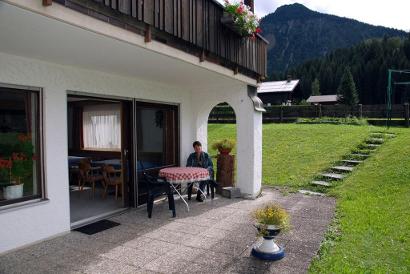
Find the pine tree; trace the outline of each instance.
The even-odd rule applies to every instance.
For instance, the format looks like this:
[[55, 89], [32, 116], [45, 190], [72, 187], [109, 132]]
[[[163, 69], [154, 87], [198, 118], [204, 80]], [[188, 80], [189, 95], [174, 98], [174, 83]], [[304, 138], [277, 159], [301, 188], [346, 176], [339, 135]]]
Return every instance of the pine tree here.
[[320, 90], [320, 83], [318, 79], [316, 77], [312, 84], [311, 88], [312, 92], [312, 95], [315, 96], [321, 95]]
[[410, 33], [408, 37], [405, 41], [403, 47], [405, 54], [408, 60], [410, 60]]
[[352, 106], [357, 105], [359, 101], [355, 83], [349, 67], [346, 67], [343, 75], [340, 82], [337, 92], [341, 97], [341, 103]]

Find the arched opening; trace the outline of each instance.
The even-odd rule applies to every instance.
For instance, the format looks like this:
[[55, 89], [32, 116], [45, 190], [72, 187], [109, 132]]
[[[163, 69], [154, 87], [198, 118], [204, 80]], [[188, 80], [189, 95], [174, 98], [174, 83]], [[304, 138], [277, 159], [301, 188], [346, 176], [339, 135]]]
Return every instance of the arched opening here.
[[[237, 132], [236, 115], [234, 110], [231, 105], [226, 102], [222, 102], [213, 107], [208, 116], [208, 135], [207, 139], [208, 147], [208, 152], [211, 156], [213, 161], [215, 173], [215, 178], [221, 187], [230, 186], [235, 186], [237, 181], [236, 179], [237, 163], [236, 159], [237, 151]], [[235, 145], [229, 155], [233, 157], [226, 157], [223, 155], [219, 155], [220, 153], [216, 147], [215, 144], [224, 140], [233, 141]], [[223, 171], [217, 169], [223, 167]], [[233, 172], [230, 172], [229, 169], [233, 169]]]

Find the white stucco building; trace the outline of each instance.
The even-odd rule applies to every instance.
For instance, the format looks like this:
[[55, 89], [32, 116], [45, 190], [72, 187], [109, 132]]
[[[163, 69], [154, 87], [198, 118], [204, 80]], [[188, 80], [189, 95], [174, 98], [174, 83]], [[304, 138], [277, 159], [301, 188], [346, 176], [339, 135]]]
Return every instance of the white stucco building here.
[[[222, 41], [216, 42], [207, 32], [216, 33], [221, 32], [226, 40], [228, 30], [202, 26], [204, 30], [187, 31], [186, 24], [166, 16], [167, 11], [155, 6], [153, 18], [139, 17], [140, 7], [131, 6], [136, 1], [118, 1], [124, 3], [131, 2], [130, 6], [106, 6], [98, 1], [90, 1], [88, 6], [75, 5], [75, 1], [55, 1], [29, 0], [0, 0], [0, 146], [0, 158], [8, 159], [6, 137], [15, 134], [30, 136], [29, 142], [34, 146], [35, 156], [32, 173], [25, 180], [23, 197], [6, 199], [4, 189], [0, 196], [0, 253], [69, 232], [75, 224], [143, 204], [142, 190], [138, 183], [137, 168], [131, 168], [144, 159], [155, 168], [172, 165], [183, 165], [192, 148], [192, 141], [199, 140], [207, 150], [207, 122], [210, 111], [218, 103], [227, 102], [234, 108], [237, 118], [237, 185], [245, 196], [255, 197], [261, 189], [262, 135], [262, 112], [255, 110], [257, 80], [266, 73], [266, 43], [262, 37], [244, 42], [231, 36], [231, 49], [221, 49]], [[111, 210], [73, 220], [74, 203], [71, 191], [75, 191], [76, 182], [69, 162], [83, 156], [104, 162], [113, 158], [123, 163], [122, 169], [125, 173], [121, 198]], [[121, 144], [109, 151], [98, 148], [88, 150], [83, 146], [86, 126], [77, 126], [76, 121], [86, 121], [75, 114], [78, 109], [91, 109], [91, 105], [113, 105], [121, 109], [117, 126], [121, 127]], [[150, 139], [139, 140], [149, 128], [148, 122], [140, 121], [143, 113], [155, 121], [153, 138], [159, 142], [158, 149], [148, 149]], [[214, 16], [222, 13], [218, 4], [210, 1], [209, 6], [218, 11]], [[110, 11], [115, 9], [123, 13], [122, 17], [112, 17]], [[204, 41], [198, 43], [199, 32]], [[121, 21], [125, 15], [127, 22]]]

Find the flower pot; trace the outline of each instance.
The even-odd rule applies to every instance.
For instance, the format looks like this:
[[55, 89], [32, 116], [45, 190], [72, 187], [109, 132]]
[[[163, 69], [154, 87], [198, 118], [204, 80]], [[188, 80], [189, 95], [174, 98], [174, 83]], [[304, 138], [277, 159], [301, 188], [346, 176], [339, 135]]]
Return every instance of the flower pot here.
[[3, 195], [6, 200], [15, 199], [17, 199], [23, 197], [23, 185], [25, 184], [19, 184], [17, 185], [11, 185], [4, 187], [3, 188]]
[[229, 153], [233, 150], [231, 149], [219, 149], [220, 154], [225, 155], [229, 155]]
[[[275, 236], [279, 234], [281, 229], [273, 225], [266, 225], [266, 235], [263, 236], [263, 241], [259, 244], [253, 247], [251, 254], [255, 257], [261, 259], [274, 261], [282, 259], [285, 255], [284, 249], [276, 244], [274, 241]], [[264, 225], [258, 224], [255, 226], [260, 233]]]

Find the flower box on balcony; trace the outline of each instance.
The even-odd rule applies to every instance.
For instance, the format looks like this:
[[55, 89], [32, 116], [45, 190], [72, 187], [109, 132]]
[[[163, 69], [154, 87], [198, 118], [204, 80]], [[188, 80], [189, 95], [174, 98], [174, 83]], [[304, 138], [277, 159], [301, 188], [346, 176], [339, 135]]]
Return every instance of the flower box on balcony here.
[[234, 16], [233, 15], [226, 12], [224, 12], [222, 17], [221, 18], [221, 22], [225, 27], [229, 29], [236, 34], [242, 37], [245, 35], [243, 33], [239, 26], [235, 24]]

